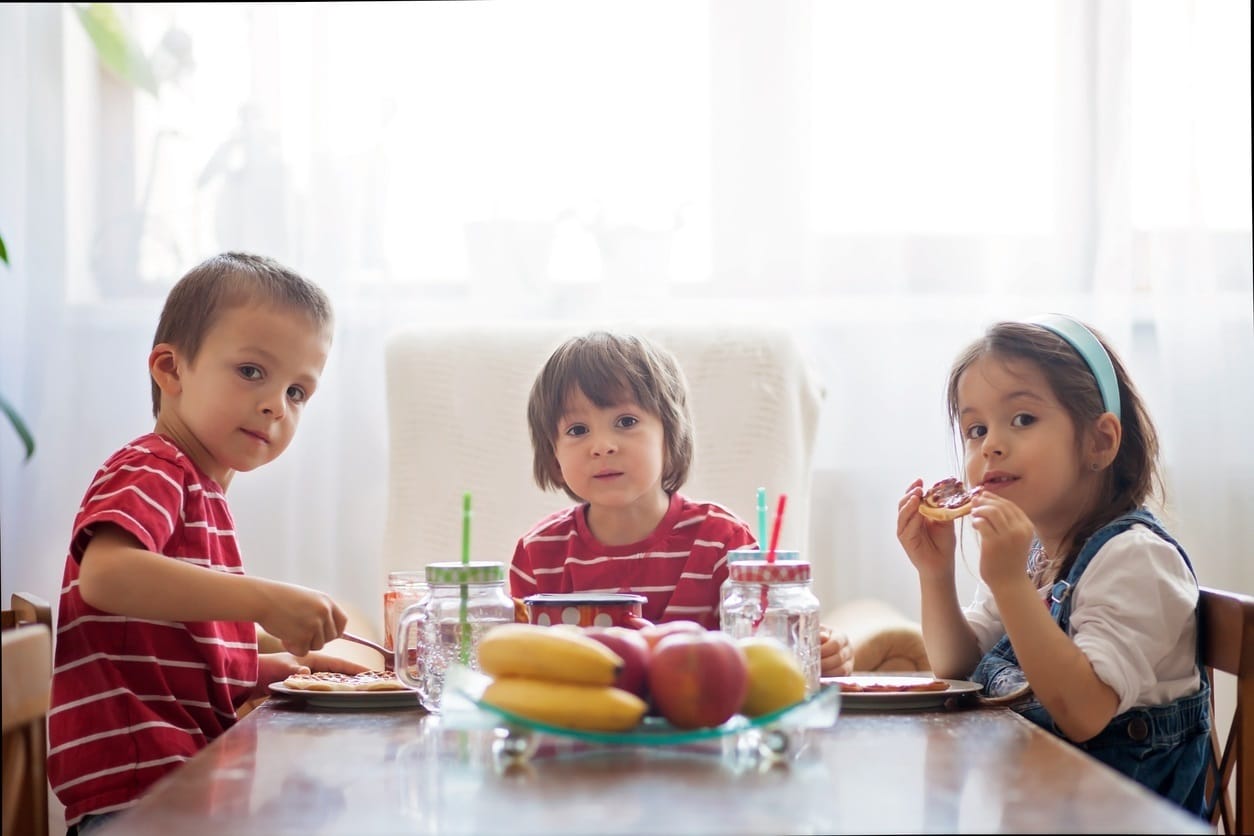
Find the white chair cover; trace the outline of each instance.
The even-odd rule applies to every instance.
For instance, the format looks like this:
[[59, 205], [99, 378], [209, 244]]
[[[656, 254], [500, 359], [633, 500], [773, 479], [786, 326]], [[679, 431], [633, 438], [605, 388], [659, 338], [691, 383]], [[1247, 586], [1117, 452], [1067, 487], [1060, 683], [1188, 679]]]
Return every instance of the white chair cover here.
[[[460, 560], [462, 493], [472, 493], [471, 559], [509, 561], [518, 538], [545, 514], [572, 503], [563, 492], [541, 492], [532, 479], [532, 453], [526, 421], [526, 402], [533, 380], [551, 351], [566, 338], [595, 329], [562, 323], [491, 323], [406, 329], [388, 337], [386, 365], [389, 420], [389, 492], [384, 564], [386, 571], [419, 568], [431, 562]], [[639, 334], [673, 351], [689, 382], [696, 441], [693, 469], [681, 492], [692, 498], [722, 502], [757, 531], [756, 489], [768, 490], [768, 531], [779, 493], [789, 494], [778, 547], [808, 549], [811, 460], [822, 395], [790, 334], [784, 328], [687, 324], [617, 325], [605, 328]]]

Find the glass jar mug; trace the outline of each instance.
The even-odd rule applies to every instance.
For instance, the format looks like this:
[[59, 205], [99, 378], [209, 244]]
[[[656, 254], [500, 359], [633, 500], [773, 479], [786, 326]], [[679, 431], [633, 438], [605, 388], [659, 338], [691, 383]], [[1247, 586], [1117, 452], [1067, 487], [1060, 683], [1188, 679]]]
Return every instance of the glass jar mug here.
[[493, 627], [515, 621], [514, 603], [505, 586], [505, 564], [499, 562], [431, 563], [426, 567], [425, 576], [429, 591], [420, 601], [409, 606], [401, 616], [397, 625], [394, 644], [396, 674], [403, 682], [417, 691], [423, 706], [433, 713], [439, 713], [445, 675], [450, 664], [459, 663], [478, 671], [477, 647], [482, 636]]
[[383, 598], [384, 630], [384, 647], [389, 650], [394, 650], [394, 639], [401, 615], [410, 606], [418, 602], [429, 591], [425, 579], [425, 571], [395, 571], [388, 574], [388, 582]]
[[720, 604], [720, 625], [722, 630], [737, 639], [753, 636], [768, 636], [776, 639], [792, 650], [799, 662], [807, 682], [807, 696], [815, 693], [820, 685], [820, 602], [813, 592], [811, 582], [811, 567], [808, 561], [795, 559], [783, 561], [778, 560], [773, 563], [763, 560], [741, 560], [729, 564], [729, 579], [723, 588], [723, 598]]
[[[729, 565], [729, 577], [723, 581], [720, 587], [719, 598], [720, 603], [719, 614], [719, 625], [726, 624], [728, 619], [723, 610], [723, 605], [727, 598], [727, 592], [732, 581], [730, 575], [730, 564], [737, 562], [749, 560], [766, 561], [767, 552], [751, 546], [727, 551], [727, 561]], [[796, 550], [789, 550], [777, 549], [775, 553], [775, 560], [795, 561], [800, 559], [800, 552]]]

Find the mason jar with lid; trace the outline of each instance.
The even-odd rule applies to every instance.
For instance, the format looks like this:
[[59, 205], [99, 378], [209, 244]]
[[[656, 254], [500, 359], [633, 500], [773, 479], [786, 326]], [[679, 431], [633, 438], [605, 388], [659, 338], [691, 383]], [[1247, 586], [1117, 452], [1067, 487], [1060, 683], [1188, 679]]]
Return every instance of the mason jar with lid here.
[[[744, 547], [727, 551], [727, 560], [729, 568], [729, 577], [725, 579], [720, 587], [719, 599], [720, 603], [719, 612], [719, 625], [727, 623], [727, 618], [723, 610], [723, 604], [727, 599], [728, 588], [732, 582], [730, 575], [730, 567], [732, 563], [748, 560], [765, 561], [767, 553], [756, 547]], [[775, 559], [791, 561], [800, 559], [800, 552], [796, 550], [789, 550], [777, 549], [775, 553]]]
[[418, 602], [429, 590], [425, 580], [425, 571], [393, 571], [388, 574], [387, 586], [383, 598], [384, 630], [384, 646], [389, 650], [393, 650], [396, 631], [401, 616], [408, 607]]
[[729, 563], [729, 578], [724, 587], [720, 610], [721, 629], [735, 639], [756, 636], [772, 636], [791, 649], [798, 659], [807, 682], [807, 695], [815, 693], [820, 686], [820, 603], [812, 589], [810, 562], [798, 559], [781, 560], [777, 550], [775, 563], [764, 560], [740, 560]]
[[505, 563], [484, 561], [463, 563], [432, 563], [425, 568], [425, 579], [430, 591], [417, 603], [410, 605], [402, 615], [397, 626], [394, 651], [396, 673], [401, 680], [417, 690], [422, 704], [430, 711], [439, 712], [445, 674], [449, 664], [460, 663], [478, 671], [477, 647], [482, 636], [493, 627], [515, 621], [514, 603], [505, 586]]

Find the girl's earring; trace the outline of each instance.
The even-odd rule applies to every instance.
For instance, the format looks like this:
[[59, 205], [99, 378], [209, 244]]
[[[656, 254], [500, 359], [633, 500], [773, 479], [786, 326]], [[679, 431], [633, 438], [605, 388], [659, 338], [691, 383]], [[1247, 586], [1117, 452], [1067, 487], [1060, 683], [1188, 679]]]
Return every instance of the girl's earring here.
[[1096, 472], [1101, 469], [1100, 463], [1096, 462], [1092, 462], [1090, 466], [1092, 471]]

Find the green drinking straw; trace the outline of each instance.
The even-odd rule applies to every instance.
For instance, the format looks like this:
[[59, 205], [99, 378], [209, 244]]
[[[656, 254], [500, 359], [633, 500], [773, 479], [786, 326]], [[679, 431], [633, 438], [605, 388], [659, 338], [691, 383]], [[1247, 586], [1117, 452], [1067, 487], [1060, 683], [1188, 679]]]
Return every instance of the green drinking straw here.
[[760, 486], [757, 490], [757, 506], [758, 536], [759, 552], [765, 547], [767, 542], [767, 506], [766, 489]]
[[[470, 651], [470, 627], [468, 619], [468, 587], [467, 583], [462, 583], [460, 591], [460, 660], [463, 665], [469, 665]], [[462, 566], [468, 565], [470, 556], [469, 545], [471, 509], [471, 494], [467, 491], [463, 496], [462, 525]]]

